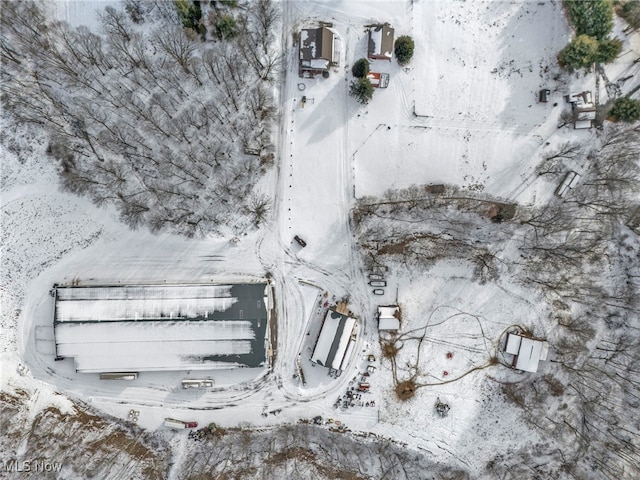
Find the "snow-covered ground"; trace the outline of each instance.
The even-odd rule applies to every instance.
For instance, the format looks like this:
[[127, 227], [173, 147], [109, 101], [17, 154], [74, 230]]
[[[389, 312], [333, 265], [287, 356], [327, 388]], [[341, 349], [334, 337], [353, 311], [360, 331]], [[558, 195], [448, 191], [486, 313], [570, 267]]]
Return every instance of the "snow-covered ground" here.
[[[554, 80], [556, 52], [571, 38], [559, 2], [455, 1], [326, 1], [283, 1], [283, 42], [287, 43], [286, 79], [281, 87], [278, 178], [266, 176], [277, 183], [273, 223], [237, 242], [222, 238], [189, 239], [130, 230], [116, 222], [117, 213], [58, 190], [54, 165], [45, 154], [46, 142], [23, 129], [9, 130], [28, 159], [4, 148], [2, 152], [2, 257], [1, 298], [2, 390], [17, 390], [23, 382], [51, 384], [45, 400], [69, 408], [56, 392], [80, 399], [108, 414], [127, 420], [130, 409], [140, 410], [139, 425], [154, 431], [166, 417], [230, 426], [283, 424], [318, 415], [335, 418], [351, 428], [389, 437], [479, 475], [488, 456], [537, 440], [540, 434], [523, 426], [518, 413], [495, 394], [494, 378], [513, 379], [515, 374], [501, 365], [473, 372], [456, 382], [443, 383], [485, 363], [495, 352], [506, 327], [525, 324], [541, 336], [551, 335], [546, 306], [506, 278], [495, 284], [478, 285], [465, 263], [441, 262], [427, 274], [403, 278], [392, 275], [383, 297], [373, 296], [354, 243], [349, 214], [356, 198], [416, 184], [449, 183], [528, 205], [550, 196], [554, 188], [534, 173], [540, 147], [574, 136], [586, 141], [592, 133], [558, 130], [557, 123], [569, 87]], [[178, 386], [185, 373], [145, 373], [135, 382], [100, 382], [95, 375], [76, 373], [70, 361], [54, 362], [51, 287], [54, 283], [103, 284], [169, 283], [228, 283], [262, 279], [268, 274], [273, 278], [277, 305], [275, 363], [273, 368], [204, 372], [216, 380], [213, 389], [184, 391]], [[403, 331], [429, 327], [429, 342], [420, 355], [420, 368], [433, 385], [420, 388], [411, 402], [396, 401], [389, 364], [381, 356], [374, 314], [377, 305], [397, 302], [403, 310]], [[373, 61], [372, 70], [391, 74], [390, 87], [376, 91], [370, 104], [362, 107], [347, 95], [351, 64], [366, 54], [365, 24], [389, 21], [399, 35], [413, 35], [417, 54], [405, 69], [395, 62]], [[345, 373], [334, 380], [322, 366], [312, 367], [308, 361], [325, 307], [348, 295], [349, 307], [358, 317], [356, 347]], [[341, 61], [327, 79], [298, 79], [296, 50], [291, 44], [292, 34], [301, 28], [317, 26], [319, 21], [329, 22], [342, 41]], [[368, 353], [374, 353], [376, 370], [370, 377], [371, 393], [362, 395], [376, 406], [333, 407], [366, 369]], [[59, 1], [57, 13], [70, 22], [97, 28], [93, 10], [115, 2]], [[452, 406], [448, 418], [439, 418], [432, 408], [438, 397]], [[418, 357], [414, 344], [406, 342], [399, 361], [411, 363]], [[553, 91], [549, 104], [536, 103], [538, 89], [549, 88]], [[631, 65], [618, 61], [610, 76], [625, 76]], [[638, 50], [638, 34], [628, 38], [624, 48]], [[298, 354], [308, 385], [296, 378]], [[575, 79], [580, 89], [593, 83], [592, 77]], [[308, 245], [302, 249], [292, 238], [300, 235]]]
[[[407, 10], [406, 28], [397, 27], [397, 34], [411, 34], [416, 42], [415, 57], [409, 66], [403, 69], [376, 60], [371, 67], [392, 73], [389, 89], [377, 92], [364, 114], [354, 119], [350, 144], [355, 166], [356, 196], [379, 195], [389, 188], [404, 188], [414, 184], [433, 184], [450, 183], [474, 190], [485, 190], [493, 195], [527, 203], [531, 198], [517, 196], [514, 191], [531, 173], [536, 160], [534, 153], [555, 131], [557, 119], [563, 105], [560, 88], [552, 78], [557, 51], [563, 47], [570, 37], [559, 3], [546, 3], [488, 1], [484, 2], [414, 2]], [[550, 104], [537, 104], [537, 93], [542, 88], [549, 88], [554, 92]]]

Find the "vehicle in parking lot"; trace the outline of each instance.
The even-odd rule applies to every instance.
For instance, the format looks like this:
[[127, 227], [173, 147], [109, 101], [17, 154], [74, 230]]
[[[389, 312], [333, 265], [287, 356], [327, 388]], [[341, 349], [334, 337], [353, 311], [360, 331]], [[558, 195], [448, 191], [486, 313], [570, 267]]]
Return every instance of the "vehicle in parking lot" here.
[[182, 388], [207, 388], [213, 386], [213, 381], [209, 379], [186, 379], [182, 381]]
[[384, 290], [382, 289], [374, 289], [373, 292], [374, 295], [384, 295]]
[[294, 235], [294, 240], [302, 247], [306, 247], [306, 243], [302, 238], [297, 235], [295, 237]]
[[368, 275], [369, 280], [384, 280], [384, 277], [380, 274], [374, 273], [372, 273]]
[[387, 284], [386, 281], [380, 280], [376, 280], [374, 281], [370, 281], [369, 284], [370, 286], [375, 287], [386, 287]]

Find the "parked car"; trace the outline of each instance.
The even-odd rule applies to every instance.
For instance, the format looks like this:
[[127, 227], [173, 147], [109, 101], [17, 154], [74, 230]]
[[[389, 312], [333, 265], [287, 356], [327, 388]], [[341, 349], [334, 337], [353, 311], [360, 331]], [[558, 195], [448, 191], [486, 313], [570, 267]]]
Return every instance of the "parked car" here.
[[294, 235], [294, 240], [302, 247], [306, 247], [307, 244], [306, 243], [302, 238], [297, 235], [295, 237]]
[[384, 277], [380, 274], [374, 273], [372, 273], [368, 275], [369, 280], [384, 280]]
[[373, 292], [374, 295], [384, 295], [384, 290], [382, 289], [374, 289]]
[[370, 281], [369, 284], [370, 286], [375, 287], [386, 287], [387, 284], [386, 281], [382, 280], [376, 280], [374, 281]]

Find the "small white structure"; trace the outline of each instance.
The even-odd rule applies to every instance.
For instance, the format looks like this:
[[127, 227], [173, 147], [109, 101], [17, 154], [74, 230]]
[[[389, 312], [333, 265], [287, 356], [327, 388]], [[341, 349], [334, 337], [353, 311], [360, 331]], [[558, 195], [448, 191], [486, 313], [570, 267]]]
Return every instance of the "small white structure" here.
[[311, 361], [316, 364], [339, 371], [343, 370], [347, 362], [353, 351], [355, 344], [355, 336], [354, 331], [356, 319], [333, 310], [329, 310], [326, 315], [312, 356]]
[[505, 348], [505, 353], [514, 355], [512, 366], [519, 370], [531, 372], [537, 372], [539, 361], [546, 360], [548, 353], [548, 343], [543, 340], [527, 337], [513, 333], [507, 333], [507, 342]]
[[557, 188], [554, 194], [560, 197], [563, 197], [569, 189], [571, 189], [575, 187], [579, 181], [581, 177], [577, 172], [569, 171], [565, 176], [561, 184]]
[[400, 308], [397, 306], [379, 306], [377, 311], [379, 327], [379, 331], [390, 331], [394, 332], [400, 330], [400, 317], [401, 319]]

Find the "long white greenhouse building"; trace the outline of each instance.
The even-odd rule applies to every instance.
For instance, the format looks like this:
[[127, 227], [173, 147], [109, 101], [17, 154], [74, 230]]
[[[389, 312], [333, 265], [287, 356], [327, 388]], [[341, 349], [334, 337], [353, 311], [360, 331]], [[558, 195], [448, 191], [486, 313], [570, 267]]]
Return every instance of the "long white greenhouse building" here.
[[160, 285], [69, 287], [55, 287], [52, 292], [55, 298], [54, 325], [57, 358], [74, 358], [77, 372], [123, 372], [189, 370], [242, 367], [257, 367], [265, 365], [269, 330], [269, 314], [272, 309], [271, 287], [265, 283], [225, 285]]

